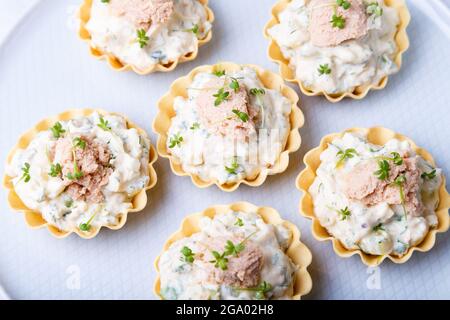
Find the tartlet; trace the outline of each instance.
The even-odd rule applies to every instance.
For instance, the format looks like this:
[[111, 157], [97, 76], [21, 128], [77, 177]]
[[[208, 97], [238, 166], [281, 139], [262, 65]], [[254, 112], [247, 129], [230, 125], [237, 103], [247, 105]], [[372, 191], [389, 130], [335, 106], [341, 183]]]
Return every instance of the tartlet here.
[[[364, 98], [368, 94], [370, 90], [380, 90], [386, 87], [388, 80], [388, 74], [380, 78], [377, 83], [356, 86], [353, 91], [348, 90], [343, 92], [329, 93], [322, 89], [318, 88], [313, 88], [298, 78], [294, 69], [290, 67], [290, 61], [283, 55], [281, 47], [270, 34], [269, 30], [280, 23], [279, 16], [293, 0], [279, 0], [272, 9], [271, 13], [272, 17], [264, 29], [264, 35], [270, 42], [268, 53], [270, 60], [278, 64], [281, 76], [287, 81], [297, 83], [304, 95], [312, 96], [324, 95], [328, 101], [334, 103], [338, 102], [347, 97], [359, 100]], [[385, 5], [397, 10], [399, 18], [399, 22], [394, 39], [397, 47], [394, 55], [392, 59], [396, 66], [396, 72], [401, 69], [402, 61], [402, 55], [409, 47], [409, 41], [406, 29], [411, 19], [409, 11], [404, 0], [385, 0]], [[320, 72], [330, 72], [325, 69]], [[335, 1], [330, 0], [330, 3]], [[328, 66], [326, 63], [324, 66]]]
[[[158, 134], [157, 149], [159, 155], [170, 160], [172, 171], [178, 176], [189, 176], [196, 187], [205, 188], [215, 184], [222, 190], [230, 192], [236, 190], [241, 183], [255, 187], [259, 186], [266, 180], [267, 176], [277, 174], [286, 170], [289, 162], [289, 154], [299, 149], [301, 142], [299, 130], [304, 124], [304, 115], [297, 105], [299, 100], [298, 95], [292, 89], [285, 85], [280, 76], [256, 66], [252, 65], [239, 65], [227, 62], [223, 62], [212, 66], [202, 66], [194, 69], [186, 76], [178, 79], [172, 84], [169, 92], [161, 98], [158, 104], [159, 110], [153, 124], [153, 131]], [[251, 177], [237, 178], [232, 182], [223, 183], [216, 179], [203, 179], [198, 173], [186, 172], [183, 167], [181, 161], [174, 156], [170, 144], [173, 137], [168, 136], [173, 123], [178, 116], [174, 106], [178, 99], [186, 99], [191, 98], [189, 91], [192, 84], [198, 76], [205, 77], [223, 73], [230, 74], [234, 72], [253, 72], [253, 76], [263, 85], [266, 90], [272, 89], [270, 94], [277, 94], [288, 104], [287, 108], [290, 108], [289, 114], [286, 118], [286, 127], [282, 127], [287, 137], [285, 145], [280, 151], [279, 155], [274, 164], [255, 172]], [[209, 129], [202, 124], [201, 129], [209, 134]], [[215, 107], [220, 108], [220, 104], [215, 106], [211, 105], [211, 112], [216, 111]], [[223, 137], [229, 137], [231, 133], [223, 133]], [[260, 88], [260, 93], [266, 94], [264, 89]], [[245, 113], [247, 119], [241, 117], [242, 121], [250, 119]], [[233, 94], [231, 89], [225, 89], [230, 91], [230, 98]], [[241, 84], [239, 90], [246, 87]], [[226, 74], [219, 77], [229, 77]], [[264, 119], [266, 115], [261, 111]], [[247, 90], [257, 95], [254, 91]], [[254, 95], [248, 94], [254, 99]], [[232, 112], [237, 113], [237, 109]], [[196, 87], [191, 89], [198, 90]]]
[[[157, 63], [145, 68], [139, 68], [133, 64], [127, 63], [122, 61], [112, 53], [104, 52], [92, 43], [92, 36], [87, 28], [87, 25], [91, 17], [91, 10], [94, 0], [84, 0], [84, 1], [79, 10], [80, 27], [79, 28], [78, 34], [81, 39], [89, 44], [90, 48], [90, 52], [92, 56], [100, 60], [105, 59], [113, 70], [120, 71], [129, 71], [131, 70], [140, 75], [146, 75], [155, 72], [169, 72], [174, 70], [180, 62], [181, 63], [194, 60], [197, 56], [199, 47], [209, 42], [212, 38], [212, 31], [210, 27], [202, 38], [197, 38], [197, 44], [194, 50], [188, 52], [176, 59], [171, 60], [164, 63], [160, 61]], [[208, 6], [208, 0], [198, 0], [200, 4], [204, 7], [207, 19], [206, 23], [210, 25], [214, 22], [214, 13]], [[194, 25], [191, 30], [197, 35], [199, 25]]]
[[306, 167], [299, 175], [296, 181], [296, 185], [299, 190], [303, 192], [300, 202], [300, 213], [305, 217], [312, 220], [312, 232], [315, 238], [320, 241], [332, 241], [334, 252], [342, 257], [348, 257], [358, 254], [361, 258], [364, 264], [371, 266], [376, 266], [380, 264], [387, 258], [395, 263], [400, 264], [408, 261], [411, 257], [414, 251], [427, 252], [434, 246], [437, 233], [441, 233], [445, 232], [449, 229], [450, 221], [448, 211], [450, 207], [450, 196], [446, 189], [445, 178], [442, 174], [440, 187], [436, 191], [438, 203], [435, 212], [437, 223], [435, 227], [429, 229], [426, 235], [421, 242], [413, 246], [408, 247], [404, 254], [400, 255], [387, 254], [381, 255], [374, 255], [368, 254], [359, 249], [349, 250], [335, 237], [330, 234], [325, 227], [322, 226], [316, 214], [314, 206], [313, 199], [310, 189], [317, 177], [316, 172], [322, 162], [320, 157], [324, 150], [326, 150], [331, 142], [338, 138], [342, 138], [347, 133], [362, 135], [366, 136], [368, 142], [377, 145], [384, 146], [386, 142], [395, 139], [401, 142], [407, 141], [412, 150], [435, 168], [435, 163], [433, 157], [426, 151], [420, 148], [410, 139], [402, 135], [382, 127], [374, 127], [369, 129], [361, 128], [352, 128], [340, 133], [331, 134], [324, 137], [318, 147], [311, 150], [305, 155], [304, 160]]
[[289, 294], [289, 298], [297, 300], [311, 291], [312, 285], [312, 280], [307, 268], [311, 264], [312, 256], [310, 251], [304, 244], [300, 242], [300, 233], [297, 227], [293, 224], [282, 219], [277, 211], [271, 208], [265, 207], [258, 207], [252, 204], [245, 202], [239, 202], [228, 205], [219, 205], [213, 206], [199, 213], [189, 215], [182, 221], [180, 229], [171, 236], [165, 244], [162, 253], [155, 261], [154, 265], [158, 273], [154, 288], [154, 292], [158, 297], [163, 298], [161, 294], [161, 282], [159, 264], [161, 260], [161, 256], [176, 242], [189, 237], [201, 231], [200, 222], [203, 218], [207, 217], [212, 219], [217, 216], [224, 215], [228, 216], [239, 212], [242, 214], [255, 214], [262, 219], [265, 224], [273, 226], [281, 225], [289, 231], [290, 235], [285, 253], [290, 259], [296, 267], [293, 277], [293, 283], [290, 288], [286, 289]]
[[[33, 229], [47, 227], [50, 233], [57, 238], [64, 238], [68, 236], [72, 233], [75, 233], [82, 238], [87, 239], [94, 238], [99, 232], [102, 227], [106, 227], [112, 230], [120, 230], [125, 224], [127, 219], [128, 213], [141, 211], [147, 206], [147, 196], [146, 191], [154, 187], [157, 181], [157, 176], [153, 166], [158, 157], [155, 149], [150, 143], [146, 132], [122, 115], [98, 109], [71, 109], [52, 117], [47, 118], [41, 121], [19, 138], [18, 142], [8, 155], [6, 166], [10, 167], [18, 151], [27, 149], [39, 134], [50, 130], [55, 127], [55, 124], [74, 119], [80, 119], [97, 114], [103, 119], [103, 116], [115, 116], [124, 121], [127, 129], [134, 129], [140, 137], [145, 137], [148, 142], [148, 152], [147, 177], [145, 186], [137, 188], [131, 200], [131, 208], [127, 208], [124, 212], [117, 215], [116, 223], [112, 224], [103, 224], [100, 226], [91, 226], [89, 221], [84, 231], [79, 227], [68, 230], [62, 230], [44, 219], [41, 212], [35, 211], [27, 207], [16, 192], [13, 181], [14, 177], [10, 176], [6, 173], [3, 180], [3, 186], [8, 190], [8, 202], [10, 207], [14, 210], [19, 211], [24, 213], [26, 224]], [[63, 169], [60, 166], [52, 177], [60, 176], [65, 178]], [[84, 143], [86, 150], [86, 145], [90, 146], [92, 143], [81, 136], [76, 142]], [[103, 122], [107, 129], [110, 124]], [[50, 151], [46, 150], [47, 157]], [[77, 168], [81, 168], [79, 164]]]

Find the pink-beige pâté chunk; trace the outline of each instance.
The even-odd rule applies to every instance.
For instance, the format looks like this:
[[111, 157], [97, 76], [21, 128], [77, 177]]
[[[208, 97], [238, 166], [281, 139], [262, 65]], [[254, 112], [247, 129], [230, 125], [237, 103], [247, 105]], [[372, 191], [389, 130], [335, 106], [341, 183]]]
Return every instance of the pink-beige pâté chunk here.
[[[244, 85], [240, 83], [240, 88], [236, 92], [228, 86], [229, 82], [225, 77], [214, 79], [205, 84], [206, 89], [201, 91], [196, 100], [197, 112], [201, 122], [211, 133], [238, 139], [243, 140], [249, 137], [251, 134], [256, 132], [255, 125], [253, 119], [256, 117], [258, 110], [249, 104], [249, 98]], [[217, 94], [220, 88], [224, 88], [225, 92], [229, 92], [229, 96], [216, 106], [215, 103], [216, 99], [213, 95]], [[248, 121], [244, 121], [235, 114], [233, 110], [248, 114], [249, 118]]]
[[423, 209], [423, 205], [419, 193], [420, 171], [418, 167], [418, 157], [404, 158], [402, 165], [396, 165], [392, 162], [389, 162], [390, 168], [388, 179], [384, 180], [378, 179], [375, 173], [379, 168], [376, 160], [368, 160], [360, 163], [349, 172], [342, 175], [342, 190], [347, 197], [352, 200], [358, 200], [362, 202], [366, 205], [371, 206], [384, 202], [391, 205], [399, 205], [402, 203], [399, 186], [394, 183], [395, 179], [403, 174], [406, 180], [402, 186], [405, 199], [405, 203], [408, 213], [414, 215], [418, 215]]
[[112, 13], [117, 16], [124, 16], [140, 28], [148, 29], [152, 23], [157, 24], [162, 24], [169, 20], [173, 12], [174, 8], [173, 0], [111, 0], [110, 3]]
[[[346, 9], [336, 6], [336, 0], [312, 0], [309, 5], [308, 8], [310, 12], [310, 21], [309, 30], [311, 41], [315, 46], [324, 47], [336, 46], [345, 41], [360, 38], [366, 35], [368, 31], [367, 24], [367, 17], [365, 7], [361, 0], [348, 0], [351, 4], [350, 8]], [[333, 26], [331, 22], [332, 18], [335, 12], [337, 16], [342, 16], [345, 20], [345, 27], [342, 29]]]
[[[53, 152], [54, 156], [54, 162], [60, 164], [62, 168], [62, 177], [67, 187], [68, 194], [75, 200], [86, 201], [92, 203], [98, 203], [103, 201], [104, 197], [101, 190], [108, 182], [112, 171], [109, 167], [110, 153], [106, 146], [88, 137], [77, 137], [81, 139], [86, 143], [85, 148], [76, 147], [72, 144], [75, 137], [67, 137], [61, 138], [57, 141]], [[78, 168], [82, 173], [81, 179], [69, 179], [68, 175], [74, 173], [74, 156]]]
[[[260, 249], [250, 241], [245, 241], [243, 251], [237, 254], [237, 256], [232, 255], [228, 256], [228, 262], [226, 271], [216, 267], [210, 262], [209, 269], [211, 273], [211, 278], [214, 282], [227, 285], [232, 287], [243, 288], [252, 288], [258, 286], [260, 279], [261, 270], [263, 262], [263, 255]], [[219, 239], [213, 239], [210, 244], [210, 249], [216, 250], [218, 252], [223, 252], [226, 245], [227, 239], [221, 238]], [[235, 238], [231, 240], [235, 245], [244, 240]]]

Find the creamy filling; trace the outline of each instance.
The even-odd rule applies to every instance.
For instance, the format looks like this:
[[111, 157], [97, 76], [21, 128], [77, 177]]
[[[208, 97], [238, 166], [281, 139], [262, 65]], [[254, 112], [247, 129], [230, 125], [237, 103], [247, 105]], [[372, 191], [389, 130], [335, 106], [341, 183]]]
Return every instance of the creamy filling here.
[[21, 149], [16, 152], [8, 169], [8, 175], [13, 178], [14, 189], [24, 204], [30, 209], [41, 213], [46, 222], [68, 232], [79, 227], [83, 231], [88, 231], [92, 227], [99, 227], [105, 225], [116, 225], [120, 216], [128, 211], [132, 206], [131, 201], [134, 196], [148, 185], [149, 179], [148, 166], [150, 141], [135, 129], [129, 129], [125, 119], [119, 116], [111, 115], [102, 116], [94, 112], [91, 116], [58, 122], [49, 130], [38, 133], [26, 149]]
[[442, 171], [436, 168], [415, 153], [407, 141], [390, 140], [383, 147], [369, 143], [366, 137], [355, 134], [347, 133], [341, 138], [335, 139], [320, 156], [321, 163], [316, 172], [317, 176], [309, 191], [313, 198], [315, 214], [322, 225], [348, 249], [360, 249], [368, 254], [379, 255], [389, 254], [402, 256], [412, 247], [420, 243], [431, 229], [439, 224], [435, 211], [439, 202], [439, 188], [442, 182]]
[[335, 0], [292, 0], [286, 8], [279, 16], [280, 23], [269, 29], [269, 33], [280, 47], [284, 57], [289, 60], [289, 65], [295, 72], [296, 77], [308, 88], [315, 91], [322, 91], [333, 94], [353, 91], [356, 87], [377, 84], [384, 77], [398, 71], [398, 67], [394, 61], [397, 49], [394, 37], [399, 23], [399, 18], [397, 10], [386, 5], [383, 0], [373, 1], [349, 0], [350, 7], [346, 9], [336, 4]]
[[188, 90], [188, 98], [176, 97], [173, 105], [177, 115], [173, 118], [168, 134], [167, 146], [177, 162], [181, 164], [184, 171], [191, 174], [198, 175], [203, 181], [216, 181], [222, 184], [232, 183], [245, 179], [254, 179], [265, 168], [270, 168], [278, 159], [286, 144], [290, 128], [289, 117], [291, 110], [291, 102], [278, 91], [266, 88], [262, 83], [253, 69], [244, 66], [240, 71], [221, 74], [201, 73], [196, 75]]
[[92, 45], [104, 52], [112, 54], [125, 64], [130, 64], [141, 70], [147, 69], [157, 64], [168, 64], [177, 60], [181, 57], [197, 50], [199, 39], [204, 39], [211, 28], [211, 24], [207, 20], [207, 12], [199, 0], [111, 0], [107, 2], [100, 0], [93, 0], [90, 19], [86, 26], [87, 30], [90, 32]]
[[274, 226], [266, 223], [255, 213], [232, 212], [234, 213], [217, 215], [212, 219], [205, 217], [200, 220], [201, 231], [189, 237], [181, 239], [173, 243], [169, 249], [162, 254], [159, 264], [161, 283], [161, 294], [166, 300], [205, 299], [225, 300], [234, 299], [250, 300], [259, 299], [288, 299], [292, 297], [293, 279], [296, 267], [285, 253], [292, 236], [287, 228], [281, 225]]

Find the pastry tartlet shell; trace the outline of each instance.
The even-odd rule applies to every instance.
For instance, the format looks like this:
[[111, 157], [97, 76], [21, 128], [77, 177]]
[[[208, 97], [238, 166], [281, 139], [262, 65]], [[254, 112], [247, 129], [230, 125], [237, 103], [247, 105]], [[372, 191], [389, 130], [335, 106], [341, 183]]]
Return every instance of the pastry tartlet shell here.
[[[254, 187], [262, 185], [265, 181], [268, 175], [273, 175], [284, 172], [287, 168], [289, 163], [289, 154], [295, 152], [300, 148], [301, 142], [301, 138], [299, 130], [304, 124], [304, 115], [298, 106], [299, 98], [295, 91], [286, 85], [281, 77], [274, 73], [254, 65], [240, 65], [228, 62], [224, 62], [212, 66], [208, 65], [198, 67], [194, 69], [187, 75], [176, 80], [171, 86], [169, 92], [162, 97], [158, 103], [159, 110], [153, 124], [153, 130], [158, 135], [157, 146], [157, 150], [160, 156], [170, 160], [172, 171], [179, 176], [190, 176], [194, 185], [200, 188], [205, 188], [214, 184], [222, 190], [228, 192], [234, 191], [239, 187], [241, 183]], [[279, 90], [291, 103], [290, 124], [291, 128], [286, 145], [277, 162], [270, 168], [265, 168], [259, 173], [257, 177], [251, 180], [244, 179], [240, 181], [230, 184], [220, 184], [216, 181], [202, 181], [198, 175], [190, 174], [184, 171], [181, 165], [170, 153], [167, 147], [168, 132], [171, 125], [171, 119], [176, 115], [173, 105], [175, 97], [179, 96], [188, 97], [187, 89], [190, 85], [197, 74], [224, 70], [230, 72], [241, 70], [242, 67], [249, 67], [255, 70], [260, 80], [266, 88]]]
[[438, 221], [438, 226], [430, 230], [424, 239], [419, 245], [409, 248], [406, 254], [402, 256], [386, 255], [376, 256], [365, 253], [361, 250], [350, 250], [345, 248], [340, 241], [329, 234], [326, 228], [321, 226], [319, 220], [315, 215], [313, 201], [309, 189], [316, 177], [316, 171], [320, 164], [320, 154], [327, 148], [329, 143], [335, 139], [341, 137], [346, 133], [360, 133], [367, 134], [368, 142], [379, 145], [383, 145], [391, 139], [397, 139], [401, 141], [408, 141], [415, 152], [435, 167], [435, 162], [430, 153], [423, 149], [418, 147], [411, 139], [386, 128], [380, 127], [375, 127], [371, 128], [352, 128], [340, 133], [336, 133], [325, 136], [318, 147], [311, 150], [305, 155], [304, 160], [306, 167], [298, 176], [296, 182], [297, 188], [303, 192], [300, 202], [300, 213], [305, 217], [312, 220], [312, 232], [315, 238], [320, 241], [332, 241], [334, 252], [341, 257], [347, 258], [356, 254], [360, 256], [363, 263], [369, 266], [376, 266], [380, 264], [387, 258], [395, 263], [400, 264], [408, 261], [411, 257], [414, 251], [425, 252], [429, 251], [434, 246], [436, 238], [436, 234], [445, 232], [449, 229], [450, 221], [448, 211], [450, 207], [450, 195], [446, 189], [445, 176], [439, 189], [439, 204], [436, 210]]
[[[5, 174], [3, 181], [3, 186], [8, 190], [8, 201], [9, 205], [13, 210], [23, 212], [28, 226], [33, 229], [47, 227], [50, 233], [57, 238], [63, 238], [68, 237], [71, 233], [75, 233], [82, 238], [87, 239], [94, 238], [99, 232], [101, 228], [96, 228], [92, 227], [90, 231], [84, 232], [77, 228], [71, 231], [63, 231], [48, 223], [42, 216], [40, 212], [37, 212], [25, 206], [15, 191], [12, 180], [13, 178]], [[20, 137], [16, 145], [9, 154], [7, 158], [7, 166], [9, 166], [15, 153], [20, 149], [25, 149], [36, 136], [40, 132], [47, 130], [51, 127], [58, 121], [65, 121], [79, 117], [88, 116], [93, 113], [97, 112], [102, 115], [115, 115], [123, 117], [126, 120], [128, 128], [134, 128], [143, 136], [148, 137], [147, 133], [136, 125], [120, 114], [97, 109], [71, 109], [52, 117], [47, 118], [41, 121], [33, 128], [28, 131]], [[153, 166], [158, 157], [154, 147], [150, 145], [148, 166], [150, 179], [148, 185], [135, 196], [132, 201], [133, 208], [119, 217], [119, 223], [116, 225], [106, 225], [105, 227], [114, 230], [119, 230], [125, 225], [128, 213], [141, 211], [147, 206], [147, 196], [146, 191], [154, 187], [157, 182], [157, 177], [156, 172]]]
[[225, 214], [238, 211], [246, 213], [256, 213], [268, 224], [278, 225], [281, 224], [291, 231], [292, 236], [286, 254], [298, 268], [294, 275], [294, 281], [292, 299], [296, 300], [300, 300], [302, 296], [306, 295], [311, 291], [313, 283], [310, 275], [307, 269], [312, 260], [312, 255], [310, 251], [300, 240], [301, 235], [299, 229], [292, 223], [282, 219], [279, 214], [275, 209], [267, 207], [259, 207], [247, 202], [239, 202], [228, 205], [214, 205], [201, 212], [189, 215], [182, 221], [180, 229], [169, 237], [163, 248], [163, 252], [155, 259], [154, 266], [157, 272], [157, 276], [154, 287], [154, 293], [162, 299], [160, 293], [161, 285], [160, 278], [159, 261], [163, 253], [168, 250], [173, 243], [179, 240], [190, 236], [201, 231], [199, 225], [199, 221], [204, 217], [212, 218], [218, 214]]
[[[264, 35], [270, 42], [268, 53], [269, 59], [278, 64], [279, 64], [279, 72], [286, 81], [297, 83], [304, 95], [312, 96], [324, 95], [328, 101], [334, 103], [338, 102], [347, 97], [360, 100], [366, 97], [370, 90], [380, 90], [385, 88], [388, 82], [388, 76], [384, 77], [376, 84], [355, 87], [354, 91], [332, 94], [327, 93], [321, 90], [314, 90], [305, 86], [302, 81], [296, 78], [295, 71], [289, 67], [289, 61], [283, 55], [280, 48], [275, 40], [269, 35], [268, 30], [280, 22], [278, 18], [280, 14], [292, 0], [279, 0], [272, 9], [271, 13], [272, 17], [264, 29]], [[395, 38], [397, 46], [397, 51], [394, 60], [400, 70], [402, 63], [402, 55], [409, 47], [409, 41], [406, 29], [411, 19], [410, 13], [404, 0], [385, 0], [386, 5], [390, 7], [396, 8], [399, 14], [400, 20]]]
[[[86, 28], [86, 25], [90, 18], [90, 14], [93, 0], [84, 0], [83, 4], [80, 6], [79, 11], [80, 27], [78, 31], [78, 35], [82, 40], [87, 42], [89, 45], [90, 54], [98, 60], [106, 60], [111, 68], [116, 71], [129, 71], [131, 70], [140, 75], [147, 75], [156, 72], [169, 72], [174, 70], [178, 64], [196, 59], [200, 47], [209, 42], [212, 38], [212, 31], [211, 29], [203, 39], [198, 39], [198, 44], [196, 50], [188, 53], [174, 61], [172, 61], [167, 64], [158, 63], [144, 70], [139, 69], [132, 65], [122, 63], [118, 58], [111, 54], [102, 52], [101, 50], [94, 47], [91, 43], [91, 36], [89, 32]], [[209, 0], [198, 0], [204, 7], [207, 14], [207, 21], [212, 24], [215, 18], [213, 12], [208, 5]]]

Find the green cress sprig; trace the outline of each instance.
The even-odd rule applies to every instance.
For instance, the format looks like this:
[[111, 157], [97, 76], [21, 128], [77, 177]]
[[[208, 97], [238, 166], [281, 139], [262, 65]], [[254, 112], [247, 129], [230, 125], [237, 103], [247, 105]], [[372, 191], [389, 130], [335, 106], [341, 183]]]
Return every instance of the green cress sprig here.
[[195, 254], [189, 247], [185, 246], [184, 246], [181, 251], [180, 251], [182, 255], [183, 255], [182, 260], [188, 263], [193, 263], [195, 259]]
[[254, 232], [247, 237], [242, 241], [240, 243], [236, 244], [229, 240], [226, 243], [225, 249], [223, 253], [220, 253], [216, 251], [211, 252], [214, 258], [214, 259], [210, 261], [210, 263], [214, 263], [214, 266], [223, 270], [227, 270], [229, 261], [227, 257], [232, 256], [237, 257], [245, 248], [245, 243], [257, 232]]
[[54, 164], [51, 164], [49, 173], [47, 174], [51, 177], [58, 177], [61, 173], [62, 172], [62, 168], [60, 164], [58, 163]]
[[54, 138], [58, 139], [59, 138], [66, 132], [64, 128], [63, 128], [61, 123], [60, 122], [56, 122], [53, 127], [50, 128], [50, 129], [52, 133]]
[[318, 69], [319, 75], [326, 75], [331, 74], [332, 71], [331, 70], [329, 66], [329, 64], [322, 64], [321, 66], [320, 64]]
[[181, 147], [181, 143], [182, 143], [184, 139], [183, 138], [180, 134], [181, 133], [178, 133], [174, 135], [169, 139], [169, 148], [173, 148], [177, 146], [180, 147]]
[[436, 169], [433, 169], [433, 170], [427, 173], [428, 172], [424, 172], [421, 174], [421, 178], [427, 180], [433, 180], [436, 176]]
[[336, 167], [341, 167], [347, 159], [351, 159], [352, 158], [356, 155], [358, 155], [357, 151], [353, 148], [349, 148], [347, 149], [338, 151], [336, 155], [339, 159], [336, 165]]
[[110, 126], [108, 121], [103, 118], [105, 117], [101, 116], [99, 118], [99, 123], [96, 125], [100, 128], [105, 131], [110, 131], [112, 130]]
[[137, 41], [139, 44], [141, 49], [147, 46], [149, 39], [149, 38], [146, 33], [145, 29], [138, 29], [137, 32]]
[[27, 161], [21, 169], [22, 173], [23, 173], [21, 177], [17, 183], [20, 183], [21, 181], [25, 181], [23, 182], [27, 183], [31, 180], [30, 171], [30, 165]]
[[86, 232], [90, 231], [92, 222], [96, 216], [98, 212], [98, 211], [94, 213], [86, 223], [82, 223], [79, 225], [79, 229], [84, 232]]
[[236, 175], [237, 175], [237, 171], [235, 171], [239, 168], [239, 164], [237, 160], [237, 157], [234, 157], [230, 167], [226, 166], [225, 165], [225, 169], [229, 174]]

